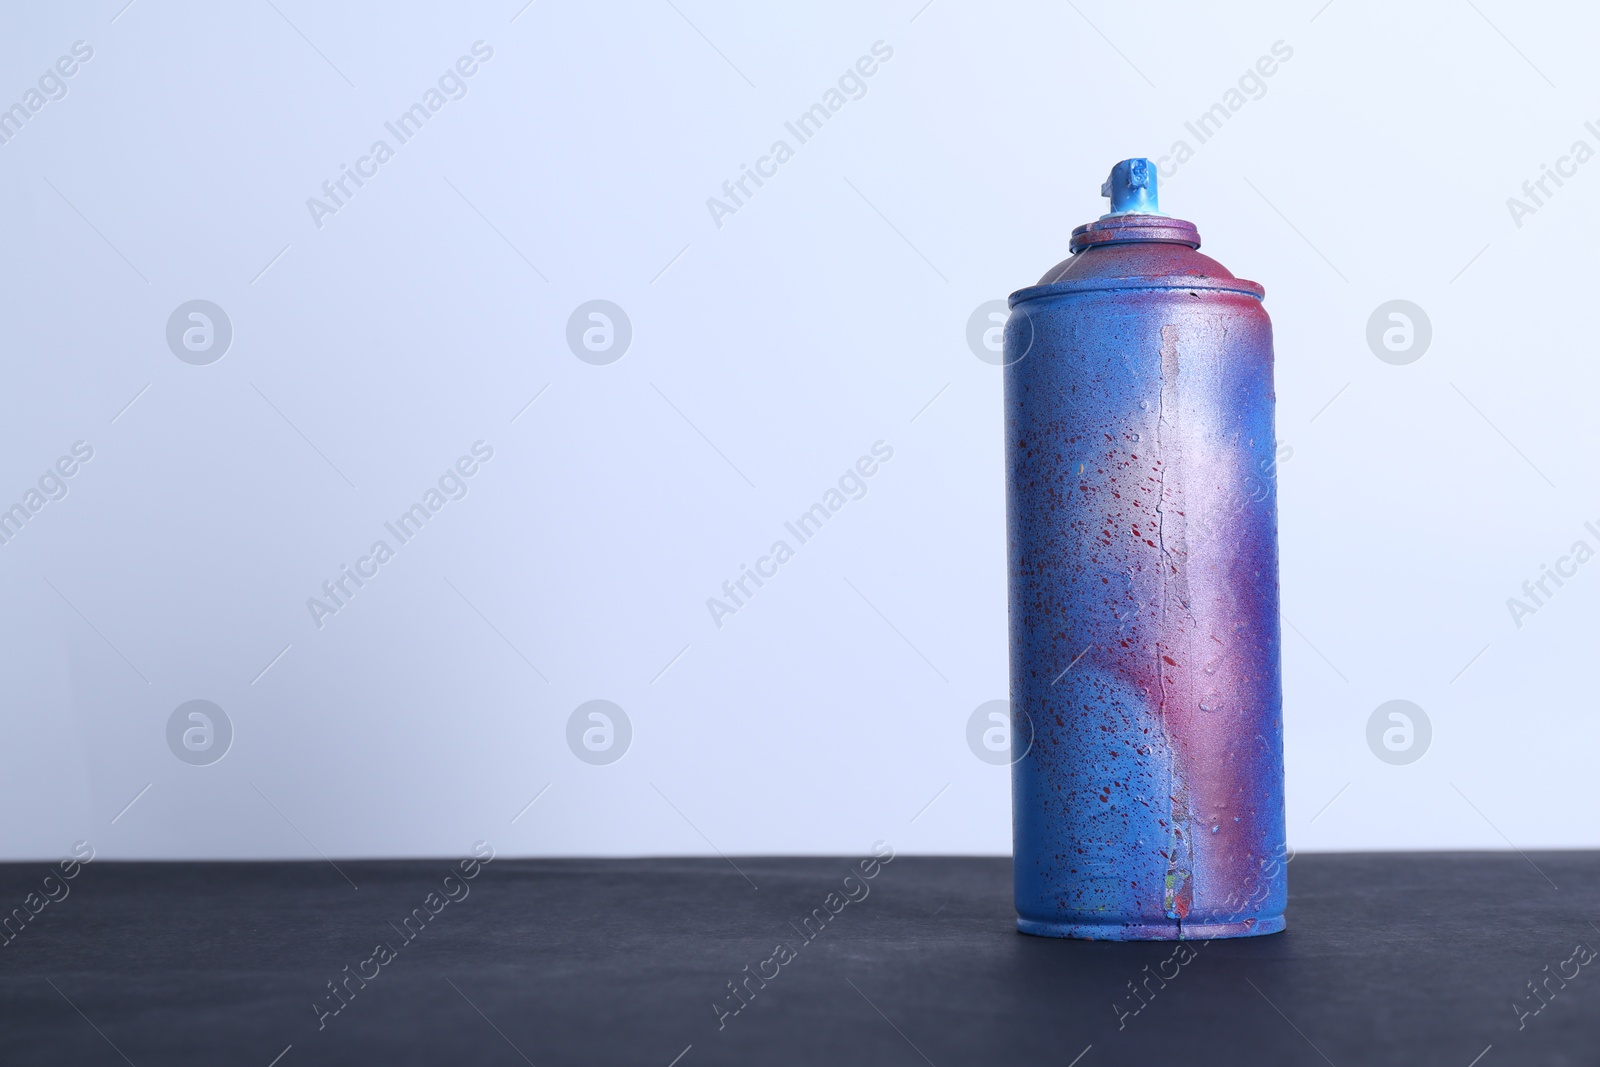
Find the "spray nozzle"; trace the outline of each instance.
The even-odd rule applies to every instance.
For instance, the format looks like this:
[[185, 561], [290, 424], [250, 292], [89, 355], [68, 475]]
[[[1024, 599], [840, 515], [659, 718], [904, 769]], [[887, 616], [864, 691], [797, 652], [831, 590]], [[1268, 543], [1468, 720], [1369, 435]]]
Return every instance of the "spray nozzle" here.
[[1101, 195], [1110, 198], [1110, 216], [1134, 213], [1160, 215], [1158, 199], [1156, 170], [1149, 160], [1144, 158], [1132, 158], [1117, 163], [1102, 186]]

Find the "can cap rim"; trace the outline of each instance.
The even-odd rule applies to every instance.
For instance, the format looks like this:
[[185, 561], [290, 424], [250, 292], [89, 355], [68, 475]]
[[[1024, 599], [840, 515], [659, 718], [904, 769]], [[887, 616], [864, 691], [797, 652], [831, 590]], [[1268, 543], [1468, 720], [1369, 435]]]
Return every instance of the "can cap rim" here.
[[1197, 249], [1201, 246], [1201, 239], [1194, 224], [1184, 220], [1153, 214], [1124, 214], [1104, 217], [1077, 227], [1071, 233], [1070, 252], [1075, 255], [1090, 247], [1144, 242], [1178, 244]]
[[1195, 276], [1174, 275], [1162, 277], [1147, 276], [1070, 278], [1026, 287], [1013, 292], [1009, 297], [1008, 306], [1013, 308], [1024, 302], [1054, 295], [1067, 295], [1092, 291], [1115, 290], [1197, 290], [1235, 292], [1262, 300], [1265, 294], [1264, 286], [1256, 282], [1237, 278], [1224, 279]]

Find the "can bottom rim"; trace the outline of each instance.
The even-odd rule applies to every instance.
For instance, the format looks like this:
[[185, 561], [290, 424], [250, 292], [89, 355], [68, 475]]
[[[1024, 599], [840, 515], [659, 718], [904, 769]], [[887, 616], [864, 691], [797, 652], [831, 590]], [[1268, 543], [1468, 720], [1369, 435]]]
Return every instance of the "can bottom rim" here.
[[1169, 923], [1046, 921], [1017, 918], [1017, 929], [1021, 933], [1037, 936], [1091, 940], [1118, 941], [1159, 941], [1204, 940], [1268, 935], [1286, 930], [1286, 918], [1281, 915], [1230, 922], [1200, 923]]

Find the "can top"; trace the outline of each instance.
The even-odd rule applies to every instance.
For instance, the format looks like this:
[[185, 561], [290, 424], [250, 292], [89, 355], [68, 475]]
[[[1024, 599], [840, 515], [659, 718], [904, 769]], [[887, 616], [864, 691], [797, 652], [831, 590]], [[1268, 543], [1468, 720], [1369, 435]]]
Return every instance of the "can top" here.
[[1071, 231], [1070, 257], [1047, 272], [1036, 285], [1013, 293], [1011, 305], [1043, 295], [1088, 290], [1183, 288], [1233, 291], [1262, 299], [1265, 290], [1257, 283], [1237, 278], [1220, 263], [1198, 252], [1202, 241], [1194, 224], [1159, 213], [1157, 169], [1148, 159], [1135, 157], [1116, 163], [1100, 192], [1110, 200], [1110, 212]]
[[1156, 242], [1180, 244], [1196, 249], [1200, 246], [1200, 238], [1193, 224], [1160, 214], [1157, 169], [1147, 158], [1135, 157], [1116, 163], [1100, 190], [1102, 196], [1109, 198], [1111, 210], [1096, 221], [1079, 226], [1072, 232], [1070, 251], [1075, 255], [1088, 247], [1139, 242]]

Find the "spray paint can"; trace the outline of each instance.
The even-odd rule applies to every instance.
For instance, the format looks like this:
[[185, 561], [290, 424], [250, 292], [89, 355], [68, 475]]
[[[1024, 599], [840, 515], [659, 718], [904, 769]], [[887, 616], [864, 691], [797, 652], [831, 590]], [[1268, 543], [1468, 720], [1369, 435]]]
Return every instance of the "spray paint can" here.
[[1159, 214], [1156, 168], [1145, 158], [1118, 162], [1101, 192], [1111, 200], [1111, 213], [1073, 230], [1069, 257], [1032, 286], [1013, 293], [1004, 334], [1011, 690], [1014, 752], [1013, 779], [1015, 897], [1019, 929], [1030, 934], [1109, 940], [1197, 939], [1265, 934], [1283, 930], [1286, 893], [1272, 339], [1261, 288], [1200, 253], [1195, 225]]

